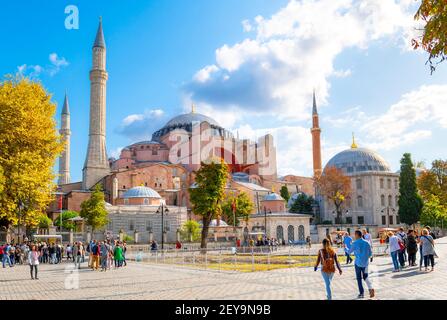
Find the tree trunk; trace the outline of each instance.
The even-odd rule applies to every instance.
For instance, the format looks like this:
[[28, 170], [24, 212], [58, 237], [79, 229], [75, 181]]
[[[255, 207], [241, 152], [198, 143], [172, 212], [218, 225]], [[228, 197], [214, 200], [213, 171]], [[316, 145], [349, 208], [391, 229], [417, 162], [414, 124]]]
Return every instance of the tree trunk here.
[[209, 226], [211, 219], [212, 218], [208, 216], [204, 216], [202, 219], [202, 226], [201, 243], [201, 247], [202, 249], [206, 249], [207, 247], [207, 239], [209, 230]]

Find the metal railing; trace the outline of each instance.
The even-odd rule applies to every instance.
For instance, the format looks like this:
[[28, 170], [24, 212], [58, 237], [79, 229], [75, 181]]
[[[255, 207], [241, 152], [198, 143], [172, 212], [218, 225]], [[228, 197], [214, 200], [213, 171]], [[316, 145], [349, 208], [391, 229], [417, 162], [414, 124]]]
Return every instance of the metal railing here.
[[[142, 247], [136, 250], [127, 250], [126, 259], [140, 263], [146, 263], [160, 265], [171, 265], [190, 268], [199, 269], [215, 270], [219, 272], [224, 271], [250, 272], [297, 267], [311, 267], [315, 264], [320, 246], [314, 246], [310, 248], [306, 246], [293, 246], [261, 247], [218, 248], [204, 249], [183, 249], [173, 250], [169, 249], [152, 251], [146, 247]], [[385, 251], [386, 245], [373, 246], [373, 255], [378, 256], [386, 254]], [[345, 262], [344, 248], [335, 248], [341, 264]]]

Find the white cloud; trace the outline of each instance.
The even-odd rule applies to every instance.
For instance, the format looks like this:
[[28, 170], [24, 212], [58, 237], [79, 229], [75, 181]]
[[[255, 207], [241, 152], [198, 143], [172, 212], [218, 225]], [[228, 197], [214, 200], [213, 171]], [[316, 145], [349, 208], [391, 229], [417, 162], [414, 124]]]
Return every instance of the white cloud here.
[[45, 70], [39, 65], [30, 65], [24, 64], [22, 65], [17, 67], [18, 71], [19, 74], [23, 76], [27, 76], [31, 78], [36, 78]]
[[389, 150], [397, 146], [412, 144], [416, 142], [427, 138], [431, 136], [431, 129], [437, 125], [445, 129], [447, 128], [447, 110], [445, 107], [447, 104], [447, 85], [424, 85], [417, 89], [402, 96], [401, 100], [389, 107], [388, 111], [381, 115], [372, 118], [360, 127], [361, 131], [365, 133], [370, 146], [378, 149]]
[[253, 27], [249, 20], [243, 20], [242, 23], [243, 28], [244, 32], [249, 32], [253, 30]]
[[125, 117], [122, 121], [120, 126], [117, 130], [117, 132], [133, 140], [151, 140], [152, 133], [160, 128], [163, 124], [165, 114], [162, 109], [153, 109], [151, 110], [147, 110], [142, 114], [132, 114]]
[[48, 71], [50, 75], [50, 76], [54, 76], [56, 74], [60, 71], [62, 67], [65, 67], [69, 65], [69, 64], [64, 57], [59, 57], [57, 53], [51, 53], [49, 56], [49, 60], [51, 64]]
[[124, 147], [118, 147], [110, 151], [109, 152], [109, 157], [116, 158], [114, 159], [119, 159], [121, 152]]
[[24, 76], [27, 76], [31, 78], [36, 78], [43, 74], [47, 74], [53, 76], [59, 72], [63, 67], [67, 67], [70, 63], [63, 57], [59, 58], [58, 53], [50, 53], [49, 58], [50, 64], [43, 67], [39, 65], [30, 65], [24, 64], [17, 67], [18, 73]]
[[307, 119], [312, 90], [316, 89], [319, 100], [324, 105], [328, 97], [330, 85], [329, 77], [349, 77], [351, 70], [334, 70], [334, 59], [346, 49], [354, 47], [366, 49], [372, 41], [383, 39], [391, 39], [396, 42], [403, 37], [407, 38], [413, 24], [414, 9], [408, 0], [336, 0], [305, 0], [301, 1], [291, 0], [288, 5], [269, 18], [258, 16], [252, 21], [246, 20], [242, 22], [245, 31], [255, 31], [255, 36], [231, 45], [226, 44], [216, 50], [216, 62], [198, 71], [191, 82], [185, 85], [185, 91], [194, 101], [204, 103], [215, 109], [244, 110], [245, 114], [262, 114], [273, 115], [279, 118]]

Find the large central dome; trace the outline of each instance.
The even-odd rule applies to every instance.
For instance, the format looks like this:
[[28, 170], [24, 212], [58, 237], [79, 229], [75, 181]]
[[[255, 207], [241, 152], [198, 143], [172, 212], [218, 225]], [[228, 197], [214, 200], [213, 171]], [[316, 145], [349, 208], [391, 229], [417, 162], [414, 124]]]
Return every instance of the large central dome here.
[[207, 122], [211, 125], [213, 126], [220, 127], [220, 125], [213, 119], [209, 117], [199, 113], [194, 113], [190, 112], [192, 113], [178, 115], [170, 120], [163, 128], [167, 128], [175, 126], [181, 126], [191, 124], [195, 122]]
[[207, 122], [213, 131], [212, 130], [212, 135], [231, 136], [231, 133], [227, 132], [224, 128], [219, 125], [219, 123], [210, 117], [193, 111], [189, 113], [179, 115], [173, 118], [169, 121], [159, 130], [154, 133], [152, 137], [152, 141], [159, 141], [161, 137], [176, 129], [182, 129], [188, 132], [192, 133], [192, 128], [195, 123], [200, 123]]
[[384, 158], [374, 151], [364, 148], [350, 148], [352, 149], [345, 150], [337, 154], [327, 163], [326, 168], [334, 166], [341, 170], [347, 175], [358, 173], [370, 171], [385, 172], [390, 172], [391, 170], [389, 165]]

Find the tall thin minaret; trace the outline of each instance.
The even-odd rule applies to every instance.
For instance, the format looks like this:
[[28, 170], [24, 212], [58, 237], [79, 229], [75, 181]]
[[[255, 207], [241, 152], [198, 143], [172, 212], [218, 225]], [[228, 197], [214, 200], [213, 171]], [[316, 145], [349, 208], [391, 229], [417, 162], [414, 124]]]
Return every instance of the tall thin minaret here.
[[71, 133], [70, 128], [70, 116], [68, 98], [66, 93], [65, 96], [64, 103], [61, 115], [61, 126], [60, 133], [65, 144], [65, 148], [61, 155], [59, 159], [59, 174], [58, 185], [61, 185], [70, 183], [70, 137]]
[[320, 139], [321, 131], [319, 124], [319, 116], [317, 110], [315, 91], [313, 93], [313, 98], [312, 121], [312, 126], [311, 130], [312, 138], [313, 163], [313, 169], [315, 178], [316, 177], [320, 176], [322, 172], [321, 147]]
[[93, 47], [93, 66], [90, 72], [91, 91], [90, 92], [90, 112], [89, 135], [89, 140], [86, 159], [83, 170], [83, 180], [82, 187], [86, 190], [91, 189], [97, 182], [110, 173], [110, 168], [107, 157], [106, 148], [106, 83], [108, 79], [108, 74], [106, 71], [106, 49], [102, 25], [102, 19], [100, 18], [99, 25]]

